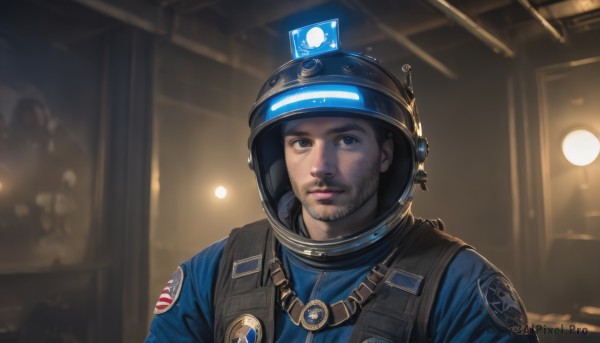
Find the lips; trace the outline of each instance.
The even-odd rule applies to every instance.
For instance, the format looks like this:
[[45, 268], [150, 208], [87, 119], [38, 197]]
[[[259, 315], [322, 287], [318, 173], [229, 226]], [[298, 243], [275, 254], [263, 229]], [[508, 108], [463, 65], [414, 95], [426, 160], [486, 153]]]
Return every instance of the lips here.
[[342, 190], [334, 189], [314, 189], [310, 191], [309, 190], [309, 194], [319, 200], [324, 200], [331, 199], [344, 192]]

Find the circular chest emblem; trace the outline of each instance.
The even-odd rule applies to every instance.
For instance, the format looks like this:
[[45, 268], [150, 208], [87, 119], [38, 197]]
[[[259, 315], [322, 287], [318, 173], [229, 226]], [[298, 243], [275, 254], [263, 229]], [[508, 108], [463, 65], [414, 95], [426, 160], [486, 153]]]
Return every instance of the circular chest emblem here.
[[262, 339], [262, 327], [259, 320], [254, 316], [249, 314], [245, 314], [238, 317], [228, 326], [225, 337], [225, 343], [260, 343]]
[[494, 321], [503, 328], [507, 329], [515, 325], [525, 325], [527, 321], [525, 308], [514, 287], [506, 277], [500, 274], [496, 274], [483, 281], [479, 280], [479, 290], [484, 304], [488, 312]]
[[312, 331], [316, 331], [322, 328], [327, 324], [329, 317], [329, 311], [326, 304], [319, 300], [312, 300], [304, 306], [300, 320], [303, 327], [307, 330]]

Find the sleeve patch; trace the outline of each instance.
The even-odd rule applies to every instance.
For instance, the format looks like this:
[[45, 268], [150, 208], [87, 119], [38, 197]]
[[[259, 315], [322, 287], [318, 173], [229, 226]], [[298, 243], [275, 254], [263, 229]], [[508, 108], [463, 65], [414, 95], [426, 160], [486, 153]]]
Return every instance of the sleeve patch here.
[[163, 289], [155, 306], [154, 310], [154, 314], [161, 314], [167, 312], [174, 305], [177, 300], [181, 290], [184, 277], [183, 269], [179, 266], [172, 275], [171, 278]]
[[495, 323], [501, 327], [508, 330], [511, 326], [518, 325], [527, 325], [527, 318], [525, 308], [513, 285], [503, 274], [495, 274], [490, 277], [483, 280], [479, 278], [478, 282], [479, 292], [486, 309], [488, 313]]

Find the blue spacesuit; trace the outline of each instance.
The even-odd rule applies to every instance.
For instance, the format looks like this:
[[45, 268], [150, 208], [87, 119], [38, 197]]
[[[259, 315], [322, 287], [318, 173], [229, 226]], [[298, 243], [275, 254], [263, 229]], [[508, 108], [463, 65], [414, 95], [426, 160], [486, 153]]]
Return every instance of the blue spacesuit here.
[[336, 38], [337, 20], [290, 32], [295, 59], [278, 68], [265, 83], [250, 113], [249, 166], [255, 173], [266, 219], [232, 231], [228, 238], [213, 244], [176, 269], [159, 298], [147, 342], [424, 342], [498, 342], [537, 341], [536, 335], [520, 335], [519, 328], [527, 325], [526, 311], [512, 284], [500, 271], [461, 240], [443, 232], [442, 221], [414, 219], [410, 210], [416, 184], [425, 190], [427, 176], [424, 165], [429, 149], [418, 118], [409, 65], [402, 68], [405, 76], [402, 82], [371, 57], [340, 51]]
[[[433, 308], [427, 334], [435, 342], [538, 342], [535, 335], [520, 335], [514, 322], [525, 318], [524, 308], [509, 282], [495, 266], [471, 249], [466, 248], [459, 251], [451, 261], [443, 275]], [[223, 239], [213, 244], [179, 267], [169, 284], [176, 280], [175, 300], [167, 311], [155, 316], [147, 342], [214, 342], [214, 295], [219, 266], [227, 240]], [[300, 257], [283, 247], [281, 251], [281, 259], [285, 268], [289, 273], [298, 297], [307, 300], [317, 299], [330, 304], [339, 301], [352, 291], [374, 264], [388, 254], [393, 245], [388, 243], [378, 249], [331, 264], [315, 263]], [[276, 342], [349, 342], [354, 328], [354, 322], [316, 332], [308, 331], [292, 322], [287, 313], [277, 307], [274, 328]], [[382, 337], [373, 337], [373, 342], [392, 342]]]
[[[429, 333], [435, 342], [537, 342], [536, 336], [516, 336], [507, 328], [496, 322], [486, 307], [486, 300], [481, 294], [477, 282], [501, 275], [499, 271], [483, 257], [472, 250], [468, 249], [460, 252], [450, 264], [443, 278], [432, 315]], [[213, 244], [180, 266], [185, 276], [177, 302], [169, 311], [154, 318], [147, 342], [213, 342], [213, 293], [220, 259], [222, 255], [226, 240], [222, 240]], [[290, 271], [290, 278], [294, 281], [295, 289], [300, 297], [307, 300], [317, 298], [330, 303], [334, 303], [347, 295], [355, 287], [376, 261], [382, 258], [386, 251], [374, 251], [347, 262], [349, 266], [342, 269], [322, 267], [316, 269], [284, 248], [282, 256], [286, 269]], [[285, 312], [279, 309], [276, 313], [276, 330], [277, 342], [348, 342], [352, 330], [352, 324], [313, 333], [293, 324]], [[507, 302], [504, 306], [510, 306], [512, 302]]]

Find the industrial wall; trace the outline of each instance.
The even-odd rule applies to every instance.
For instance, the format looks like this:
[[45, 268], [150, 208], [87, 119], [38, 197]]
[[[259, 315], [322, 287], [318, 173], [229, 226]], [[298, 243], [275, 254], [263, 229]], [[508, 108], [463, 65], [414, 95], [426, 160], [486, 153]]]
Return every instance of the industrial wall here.
[[[135, 9], [136, 1], [123, 2], [126, 13], [112, 1], [60, 1], [53, 3], [7, 1], [0, 12], [0, 342], [43, 342], [51, 332], [83, 342], [142, 341], [156, 300], [175, 267], [210, 244], [225, 237], [231, 229], [263, 217], [254, 177], [247, 165], [248, 112], [267, 74], [289, 58], [286, 42], [274, 51], [251, 49], [239, 39], [219, 33], [217, 26], [186, 26], [178, 33], [201, 32], [211, 44], [203, 45], [177, 33], [145, 11]], [[398, 74], [405, 63], [412, 65], [416, 97], [424, 134], [432, 148], [425, 166], [429, 176], [427, 193], [417, 190], [412, 210], [417, 217], [443, 219], [447, 232], [461, 237], [505, 272], [516, 285], [531, 312], [578, 313], [584, 305], [600, 306], [596, 265], [600, 250], [600, 172], [598, 160], [587, 167], [575, 167], [562, 156], [561, 141], [573, 127], [600, 132], [599, 98], [600, 90], [600, 46], [594, 30], [571, 37], [568, 46], [557, 45], [538, 29], [512, 37], [517, 53], [514, 58], [502, 58], [476, 40], [445, 45], [434, 34], [417, 36], [458, 75], [452, 80], [409, 52], [383, 41], [370, 47], [368, 53], [383, 56], [382, 63]], [[36, 130], [19, 130], [19, 119], [29, 112], [41, 120]], [[286, 35], [264, 29], [276, 41], [283, 42]], [[228, 192], [216, 194], [217, 186]]]

